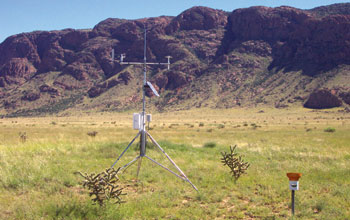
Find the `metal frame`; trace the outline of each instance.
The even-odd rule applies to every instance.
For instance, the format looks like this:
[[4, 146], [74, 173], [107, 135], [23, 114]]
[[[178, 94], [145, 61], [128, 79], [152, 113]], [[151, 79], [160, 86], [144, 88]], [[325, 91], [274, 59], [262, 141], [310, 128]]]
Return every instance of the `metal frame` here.
[[[146, 121], [145, 119], [146, 115], [145, 111], [146, 107], [146, 97], [145, 99], [146, 88], [149, 87], [150, 82], [147, 82], [146, 76], [147, 70], [147, 65], [167, 65], [169, 71], [170, 65], [170, 56], [166, 56], [168, 63], [154, 63], [147, 62], [146, 55], [146, 34], [147, 30], [148, 29], [144, 28], [144, 62], [124, 62], [125, 54], [121, 54], [120, 59], [120, 65], [143, 65], [144, 72], [143, 87], [143, 103], [141, 119], [142, 124], [140, 129], [138, 133], [132, 141], [128, 145], [113, 164], [111, 167], [114, 167], [124, 154], [130, 147], [136, 139], [140, 136], [140, 154], [128, 163], [122, 166], [120, 170], [126, 169], [137, 161], [138, 161], [137, 176], [138, 177], [140, 169], [142, 162], [142, 158], [144, 157], [173, 174], [177, 177], [191, 184], [191, 185], [197, 192], [198, 190], [196, 187], [170, 157], [156, 141], [146, 130]], [[167, 158], [180, 174], [180, 175], [171, 170], [170, 169], [151, 158], [146, 155], [146, 146], [147, 136], [149, 137], [153, 144], [159, 148], [160, 150]], [[112, 58], [114, 63], [114, 50], [112, 50]], [[156, 91], [151, 90], [157, 95]]]

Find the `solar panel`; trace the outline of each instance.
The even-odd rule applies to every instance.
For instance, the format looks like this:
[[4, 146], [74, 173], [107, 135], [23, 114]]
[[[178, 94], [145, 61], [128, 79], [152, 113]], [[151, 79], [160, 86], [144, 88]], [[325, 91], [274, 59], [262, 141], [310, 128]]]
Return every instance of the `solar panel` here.
[[158, 93], [153, 86], [149, 81], [147, 81], [147, 85], [151, 88], [152, 92], [158, 97], [159, 97], [159, 94]]

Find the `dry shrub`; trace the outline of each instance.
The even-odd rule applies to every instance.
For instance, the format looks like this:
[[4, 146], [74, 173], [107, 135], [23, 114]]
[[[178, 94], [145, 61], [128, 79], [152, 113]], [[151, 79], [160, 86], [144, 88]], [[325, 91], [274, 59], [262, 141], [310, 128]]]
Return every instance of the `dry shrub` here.
[[113, 200], [115, 204], [119, 204], [123, 202], [120, 196], [127, 195], [121, 191], [124, 189], [117, 184], [119, 180], [118, 175], [119, 167], [116, 171], [114, 168], [109, 168], [102, 172], [97, 174], [94, 173], [90, 174], [78, 172], [85, 180], [82, 183], [83, 187], [89, 189], [89, 194], [93, 202], [103, 206], [106, 201]]
[[19, 132], [19, 136], [22, 143], [23, 141], [23, 143], [26, 142], [26, 141], [28, 137], [26, 133], [27, 132]]
[[95, 137], [98, 133], [97, 131], [91, 131], [86, 134], [91, 137]]
[[245, 174], [250, 165], [249, 162], [244, 162], [243, 157], [237, 153], [235, 151], [237, 146], [235, 145], [234, 147], [230, 146], [230, 153], [224, 152], [220, 153], [222, 154], [221, 162], [222, 162], [224, 166], [228, 166], [230, 169], [231, 170], [230, 173], [235, 180], [235, 183], [243, 173], [244, 174]]

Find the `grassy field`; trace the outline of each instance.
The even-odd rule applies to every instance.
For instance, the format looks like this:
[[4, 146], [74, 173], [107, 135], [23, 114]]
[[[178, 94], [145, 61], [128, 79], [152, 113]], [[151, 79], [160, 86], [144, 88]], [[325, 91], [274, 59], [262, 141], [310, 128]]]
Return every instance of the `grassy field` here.
[[[152, 135], [198, 188], [198, 193], [190, 185], [143, 158], [139, 181], [135, 181], [136, 173], [136, 164], [119, 175], [120, 183], [127, 195], [123, 196], [125, 203], [118, 205], [108, 203], [102, 208], [92, 203], [87, 192], [80, 184], [83, 179], [74, 172], [100, 172], [111, 166], [137, 132], [131, 128], [132, 112], [124, 113], [103, 113], [68, 117], [14, 118], [0, 119], [0, 219], [230, 219], [290, 219], [290, 193], [286, 172], [301, 172], [300, 190], [296, 192], [296, 219], [350, 219], [350, 114], [337, 109], [317, 111], [308, 109], [297, 108], [287, 109], [259, 108], [243, 109], [225, 110], [200, 109], [167, 113], [154, 114], [149, 131]], [[248, 172], [235, 183], [229, 174], [229, 169], [220, 163], [221, 151], [229, 152], [229, 145], [237, 145], [237, 150], [251, 164]], [[117, 165], [122, 166], [138, 155], [137, 145], [133, 145]], [[154, 148], [147, 148], [147, 155], [172, 168], [170, 163]], [[98, 132], [94, 138], [86, 134], [94, 131]], [[202, 146], [210, 142], [215, 146], [210, 148]]]

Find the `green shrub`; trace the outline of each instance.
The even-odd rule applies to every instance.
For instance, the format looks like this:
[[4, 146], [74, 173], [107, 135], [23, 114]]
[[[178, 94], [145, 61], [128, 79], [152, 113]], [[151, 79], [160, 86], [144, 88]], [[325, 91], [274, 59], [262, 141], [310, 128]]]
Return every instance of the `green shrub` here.
[[314, 208], [315, 212], [318, 213], [325, 209], [327, 206], [327, 202], [323, 200], [318, 200], [320, 201], [317, 201], [313, 208]]
[[216, 147], [216, 143], [214, 142], [208, 142], [204, 144], [203, 147], [206, 148], [212, 148]]
[[329, 127], [325, 129], [324, 128], [324, 132], [334, 132], [337, 130], [334, 128]]
[[221, 124], [220, 125], [219, 123], [218, 128], [221, 129], [225, 128], [225, 125]]

